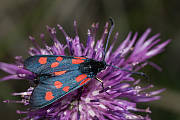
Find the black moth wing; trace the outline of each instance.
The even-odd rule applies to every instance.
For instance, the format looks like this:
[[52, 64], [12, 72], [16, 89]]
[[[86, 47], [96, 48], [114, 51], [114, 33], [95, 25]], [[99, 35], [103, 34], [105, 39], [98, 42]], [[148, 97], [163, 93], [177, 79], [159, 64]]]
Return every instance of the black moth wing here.
[[[25, 60], [24, 64], [25, 68], [34, 73], [39, 75], [44, 74], [49, 74], [57, 71], [72, 70], [77, 69], [79, 65], [80, 64], [72, 64], [72, 59], [76, 59], [73, 57], [67, 56], [51, 55], [39, 55], [35, 56], [32, 56]], [[52, 63], [54, 63], [57, 62], [60, 64], [58, 66], [53, 68], [51, 67]], [[63, 59], [60, 61], [55, 60], [59, 57], [60, 57]], [[39, 62], [41, 61], [39, 60], [42, 60], [41, 62], [45, 62], [43, 64]], [[43, 60], [44, 59], [44, 61]]]
[[[44, 81], [43, 83], [39, 83], [37, 87], [35, 88], [33, 92], [30, 100], [30, 104], [32, 108], [41, 108], [50, 104], [61, 98], [67, 94], [77, 89], [83, 85], [81, 85], [79, 84], [81, 83], [76, 81], [76, 77], [82, 74], [81, 72], [76, 70], [77, 71], [72, 71], [68, 72], [65, 74], [60, 76], [48, 78], [49, 79], [42, 80], [40, 81]], [[55, 86], [55, 84], [57, 81], [63, 84], [60, 86], [62, 87], [58, 86], [61, 88], [57, 88], [58, 85]], [[87, 77], [82, 80], [82, 81], [88, 78], [89, 80], [88, 75]], [[64, 89], [64, 88], [68, 88], [69, 89]], [[65, 91], [66, 90], [68, 91]]]

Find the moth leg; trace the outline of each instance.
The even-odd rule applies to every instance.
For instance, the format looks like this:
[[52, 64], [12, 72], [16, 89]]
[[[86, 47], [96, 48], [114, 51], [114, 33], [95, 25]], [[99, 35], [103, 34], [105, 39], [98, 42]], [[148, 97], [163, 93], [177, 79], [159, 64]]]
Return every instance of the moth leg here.
[[33, 87], [38, 85], [39, 84], [39, 80], [36, 78], [33, 80], [28, 80], [29, 83], [31, 87], [32, 85]]
[[[103, 80], [99, 79], [100, 78], [95, 77], [96, 80], [100, 82], [103, 89], [102, 92], [106, 92], [109, 96], [110, 95], [104, 87]], [[101, 92], [101, 91], [100, 90], [100, 92]]]
[[78, 106], [78, 111], [77, 116], [77, 120], [80, 120], [80, 112], [79, 103], [81, 99], [82, 93], [84, 90], [84, 86], [78, 90], [78, 104], [77, 102]]

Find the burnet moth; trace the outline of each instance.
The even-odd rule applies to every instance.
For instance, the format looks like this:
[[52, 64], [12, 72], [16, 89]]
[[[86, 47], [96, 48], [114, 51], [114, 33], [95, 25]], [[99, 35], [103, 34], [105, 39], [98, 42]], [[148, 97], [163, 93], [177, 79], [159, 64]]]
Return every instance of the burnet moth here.
[[96, 77], [97, 74], [103, 70], [105, 70], [107, 66], [111, 66], [116, 69], [142, 75], [144, 76], [144, 74], [140, 72], [135, 72], [127, 70], [128, 69], [121, 68], [111, 65], [106, 64], [105, 60], [104, 60], [108, 45], [110, 36], [114, 27], [114, 23], [112, 19], [110, 19], [111, 23], [111, 27], [108, 36], [105, 47], [104, 52], [103, 60], [102, 61], [98, 61], [84, 57], [65, 56], [55, 55], [40, 55], [32, 56], [26, 59], [24, 63], [26, 69], [36, 74], [36, 78], [38, 82], [36, 87], [34, 89], [30, 99], [30, 104], [32, 108], [41, 108], [46, 106], [56, 101], [64, 96], [69, 93], [85, 85], [86, 84], [93, 78], [101, 82], [102, 84], [103, 90], [106, 92], [104, 89], [103, 84], [103, 80], [100, 79]]

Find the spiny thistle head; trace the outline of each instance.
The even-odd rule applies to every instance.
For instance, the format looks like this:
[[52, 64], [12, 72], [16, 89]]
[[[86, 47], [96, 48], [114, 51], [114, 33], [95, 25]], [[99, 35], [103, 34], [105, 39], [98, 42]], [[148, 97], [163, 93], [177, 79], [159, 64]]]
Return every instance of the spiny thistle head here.
[[[146, 102], [157, 100], [161, 97], [156, 95], [160, 93], [165, 90], [163, 89], [150, 92], [144, 91], [153, 87], [153, 85], [149, 85], [144, 87], [140, 85], [141, 79], [136, 79], [131, 75], [133, 73], [122, 70], [118, 70], [111, 66], [107, 66], [106, 69], [97, 74], [97, 77], [103, 80], [104, 90], [102, 91], [101, 83], [93, 79], [87, 84], [83, 88], [80, 98], [76, 97], [79, 93], [78, 90], [73, 91], [65, 96], [56, 101], [49, 105], [39, 109], [23, 111], [17, 110], [17, 113], [22, 114], [26, 114], [26, 117], [23, 119], [31, 119], [35, 120], [42, 119], [65, 120], [106, 120], [150, 120], [150, 117], [147, 115], [151, 112], [149, 108], [143, 109], [137, 108], [137, 103]], [[35, 47], [31, 47], [28, 52], [30, 56], [43, 55], [52, 55], [77, 56], [82, 56], [99, 61], [103, 60], [105, 42], [107, 38], [108, 32], [108, 23], [106, 23], [104, 30], [99, 40], [96, 36], [98, 29], [98, 23], [92, 25], [90, 29], [88, 29], [87, 36], [86, 44], [82, 44], [79, 37], [77, 28], [77, 24], [75, 20], [74, 24], [75, 32], [75, 37], [69, 36], [65, 31], [62, 26], [58, 25], [57, 24], [57, 28], [64, 34], [66, 40], [66, 44], [61, 44], [56, 35], [56, 29], [51, 27], [47, 26], [47, 30], [49, 31], [51, 39], [54, 41], [52, 46], [47, 45], [44, 34], [39, 35], [45, 48], [41, 48], [35, 41], [35, 38], [31, 36], [29, 38], [33, 43]], [[142, 68], [150, 63], [149, 59], [163, 51], [164, 47], [171, 41], [169, 40], [159, 44], [159, 33], [149, 38], [148, 36], [152, 29], [147, 29], [143, 34], [143, 35], [138, 38], [138, 33], [133, 34], [132, 32], [129, 33], [124, 41], [113, 51], [114, 46], [118, 38], [119, 32], [115, 33], [114, 37], [110, 39], [113, 41], [113, 42], [107, 50], [105, 57], [106, 64], [110, 64], [117, 67], [125, 69], [129, 71], [133, 71], [138, 72]], [[28, 80], [33, 83], [36, 81], [36, 75], [25, 68], [24, 63], [24, 59], [20, 56], [15, 56], [15, 64], [11, 64], [0, 62], [0, 69], [10, 74], [0, 79], [2, 81], [13, 79], [23, 79]], [[26, 92], [16, 93], [12, 94], [16, 96], [19, 95], [22, 97], [22, 101], [5, 100], [4, 102], [22, 103], [25, 105], [29, 105], [29, 100], [32, 93], [35, 88], [34, 86], [30, 86]], [[147, 113], [146, 117], [135, 113], [138, 112], [143, 112]], [[66, 48], [70, 53], [65, 53]], [[157, 65], [153, 64], [154, 68]]]

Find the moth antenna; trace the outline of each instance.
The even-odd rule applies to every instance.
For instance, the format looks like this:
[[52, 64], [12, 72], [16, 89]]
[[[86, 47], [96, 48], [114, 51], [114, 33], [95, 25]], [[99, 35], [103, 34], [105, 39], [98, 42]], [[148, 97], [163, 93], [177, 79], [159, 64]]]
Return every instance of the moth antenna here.
[[109, 44], [109, 40], [115, 25], [114, 22], [114, 21], [111, 17], [109, 18], [111, 25], [111, 26], [110, 30], [108, 34], [108, 39], [107, 37], [106, 45], [104, 51], [103, 61], [104, 61], [107, 50], [108, 44]]
[[122, 71], [128, 72], [132, 74], [136, 74], [142, 76], [146, 79], [149, 80], [149, 76], [142, 72], [138, 72], [129, 70], [125, 68], [121, 68], [113, 65], [108, 65], [106, 66], [111, 66], [116, 69], [118, 69]]

